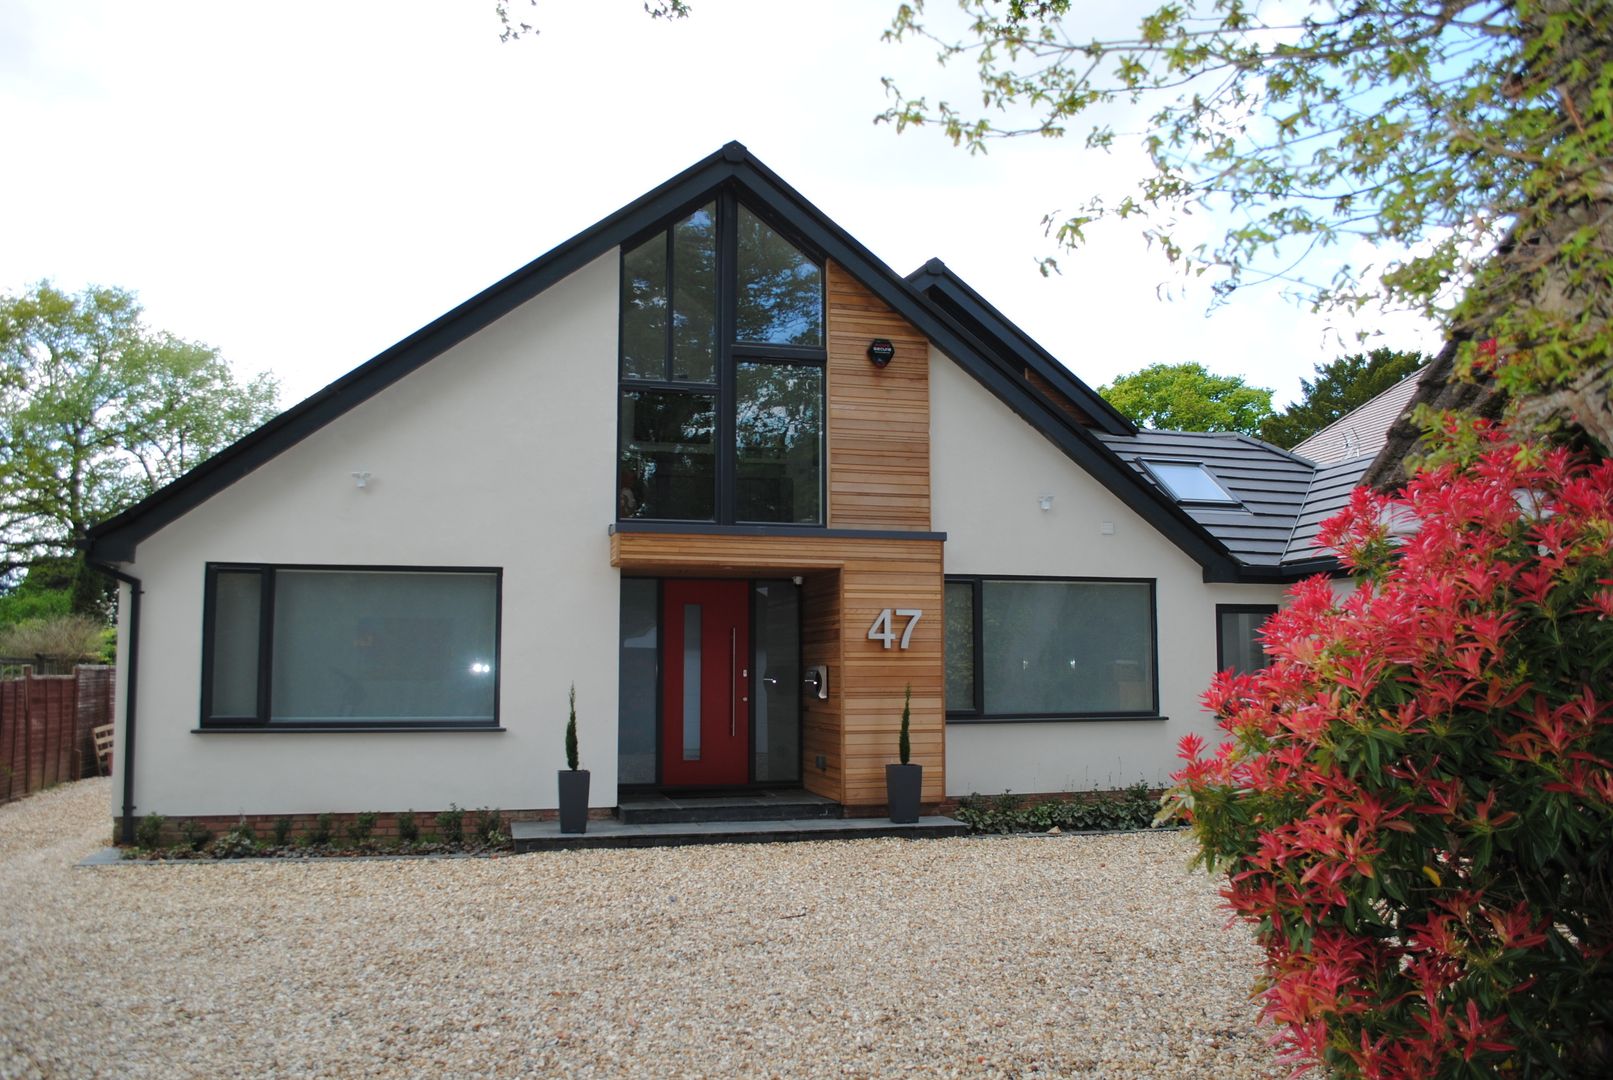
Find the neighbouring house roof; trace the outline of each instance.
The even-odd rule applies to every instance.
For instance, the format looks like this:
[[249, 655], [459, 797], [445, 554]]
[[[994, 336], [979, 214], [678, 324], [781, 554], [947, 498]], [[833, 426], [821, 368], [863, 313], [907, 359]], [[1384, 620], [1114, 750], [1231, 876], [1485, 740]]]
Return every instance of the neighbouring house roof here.
[[[755, 208], [781, 224], [818, 256], [837, 262], [1082, 468], [1202, 566], [1208, 581], [1284, 581], [1331, 566], [1312, 558], [1284, 559], [1289, 534], [1301, 516], [1315, 466], [1310, 462], [1246, 437], [1141, 431], [936, 259], [904, 280], [736, 142], [731, 143], [513, 273], [306, 399], [136, 505], [90, 530], [89, 558], [102, 563], [131, 561], [139, 542], [332, 421], [603, 254], [709, 200], [716, 190], [732, 186]], [[1204, 461], [1244, 506], [1241, 511], [1181, 505], [1153, 481], [1141, 464], [1151, 453]]]
[[1364, 457], [1375, 458], [1387, 443], [1390, 429], [1414, 396], [1429, 367], [1425, 366], [1415, 370], [1375, 397], [1315, 433], [1292, 448], [1293, 452], [1325, 466]]

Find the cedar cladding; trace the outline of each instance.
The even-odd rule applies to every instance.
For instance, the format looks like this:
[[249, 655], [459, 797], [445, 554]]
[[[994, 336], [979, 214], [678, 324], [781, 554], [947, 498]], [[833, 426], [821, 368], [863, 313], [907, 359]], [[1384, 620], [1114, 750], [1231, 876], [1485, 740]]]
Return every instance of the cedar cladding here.
[[[832, 260], [827, 267], [829, 525], [838, 528], [871, 527], [923, 531], [930, 529], [929, 341]], [[885, 368], [876, 368], [868, 358], [869, 343], [881, 337], [895, 345], [895, 356]]]

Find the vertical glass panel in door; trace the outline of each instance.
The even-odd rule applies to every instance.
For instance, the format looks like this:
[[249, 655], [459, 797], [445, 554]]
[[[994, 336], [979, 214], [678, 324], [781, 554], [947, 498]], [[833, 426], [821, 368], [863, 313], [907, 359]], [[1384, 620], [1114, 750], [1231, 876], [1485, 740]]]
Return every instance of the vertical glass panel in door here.
[[213, 718], [255, 718], [258, 714], [258, 687], [262, 572], [257, 571], [219, 571], [215, 577], [214, 615], [212, 633], [212, 674], [210, 712]]
[[661, 380], [666, 377], [666, 335], [669, 300], [667, 273], [667, 238], [664, 232], [624, 253], [622, 292], [622, 373], [624, 378]]
[[815, 365], [740, 363], [736, 365], [736, 424], [737, 520], [747, 522], [817, 523], [821, 521], [823, 370]]
[[712, 384], [716, 381], [716, 275], [715, 204], [700, 209], [672, 229], [672, 380]]
[[823, 346], [823, 274], [820, 266], [742, 205], [738, 213], [738, 288], [735, 336], [739, 342], [812, 346]]
[[680, 520], [712, 520], [715, 506], [715, 420], [714, 399], [711, 395], [642, 390], [622, 393], [618, 493], [618, 515], [620, 519], [641, 518]]
[[682, 757], [684, 761], [699, 761], [701, 756], [702, 693], [701, 673], [702, 669], [702, 607], [696, 604], [686, 604], [683, 609], [683, 634]]
[[756, 667], [754, 717], [753, 777], [759, 783], [795, 783], [800, 781], [801, 704], [800, 619], [799, 589], [789, 580], [757, 581], [753, 591], [753, 647]]
[[625, 578], [621, 581], [620, 618], [618, 774], [620, 784], [653, 784], [656, 780], [657, 699], [658, 677], [658, 589], [656, 580]]

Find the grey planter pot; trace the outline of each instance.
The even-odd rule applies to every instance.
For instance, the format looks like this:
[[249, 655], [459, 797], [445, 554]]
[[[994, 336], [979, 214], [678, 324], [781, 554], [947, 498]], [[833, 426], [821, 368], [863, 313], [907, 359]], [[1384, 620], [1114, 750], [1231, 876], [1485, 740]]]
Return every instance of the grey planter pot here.
[[563, 770], [558, 773], [559, 797], [559, 814], [560, 832], [566, 834], [585, 834], [587, 824], [590, 771], [580, 770]]
[[890, 821], [899, 824], [913, 824], [918, 822], [922, 777], [922, 765], [886, 764], [887, 793]]

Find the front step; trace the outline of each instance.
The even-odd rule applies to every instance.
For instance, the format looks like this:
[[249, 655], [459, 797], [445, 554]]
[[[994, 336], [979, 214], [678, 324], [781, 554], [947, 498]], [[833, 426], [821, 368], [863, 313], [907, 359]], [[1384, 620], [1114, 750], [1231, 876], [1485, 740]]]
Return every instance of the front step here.
[[558, 822], [513, 821], [512, 838], [516, 853], [569, 849], [650, 847], [701, 844], [775, 842], [890, 837], [915, 839], [965, 835], [968, 827], [948, 817], [921, 817], [916, 824], [899, 825], [882, 818], [826, 818], [786, 820], [697, 821], [644, 824], [612, 820], [588, 821], [586, 834], [560, 834]]
[[769, 791], [710, 797], [658, 794], [624, 797], [615, 812], [620, 823], [634, 825], [838, 819], [842, 816], [842, 806], [832, 800], [801, 790]]

